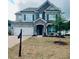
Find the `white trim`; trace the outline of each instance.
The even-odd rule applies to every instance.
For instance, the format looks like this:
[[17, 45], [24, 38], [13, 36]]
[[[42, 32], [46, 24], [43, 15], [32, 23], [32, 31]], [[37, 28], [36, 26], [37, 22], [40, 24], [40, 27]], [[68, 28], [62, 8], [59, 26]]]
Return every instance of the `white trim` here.
[[36, 21], [40, 21], [39, 20], [45, 22], [46, 23], [48, 22], [41, 18], [36, 19], [38, 20], [32, 21], [35, 23]]

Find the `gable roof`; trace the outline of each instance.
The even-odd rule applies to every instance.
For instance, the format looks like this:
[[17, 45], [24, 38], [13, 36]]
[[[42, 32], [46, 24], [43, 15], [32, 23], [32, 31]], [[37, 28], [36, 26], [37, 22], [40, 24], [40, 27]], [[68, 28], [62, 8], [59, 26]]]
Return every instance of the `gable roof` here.
[[60, 11], [59, 8], [58, 9], [55, 5], [51, 5], [45, 10], [51, 10], [56, 11], [54, 10], [59, 11]]
[[38, 11], [50, 10], [58, 10], [59, 12], [59, 8], [57, 8], [54, 4], [47, 0], [46, 2], [41, 5], [38, 9]]
[[50, 5], [49, 1], [44, 2], [40, 7], [39, 7], [37, 11], [42, 11], [49, 7]]
[[23, 10], [16, 13], [16, 14], [20, 14], [22, 12], [32, 12], [36, 11], [41, 12], [45, 10], [53, 10], [60, 11], [59, 8], [58, 8], [52, 3], [47, 0], [47, 1], [42, 4], [39, 8], [35, 8], [31, 7], [33, 8], [29, 8], [23, 9]]

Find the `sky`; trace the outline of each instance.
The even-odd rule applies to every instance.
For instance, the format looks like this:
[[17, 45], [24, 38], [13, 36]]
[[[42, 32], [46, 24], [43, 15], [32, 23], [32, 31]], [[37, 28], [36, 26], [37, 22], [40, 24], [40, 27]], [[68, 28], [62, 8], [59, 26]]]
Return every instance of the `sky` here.
[[[8, 20], [10, 20], [15, 21], [16, 19], [15, 13], [26, 8], [31, 7], [38, 7], [46, 1], [47, 0], [8, 0]], [[61, 11], [65, 14], [63, 14], [66, 19], [69, 20], [70, 18], [70, 1], [68, 0], [49, 0], [49, 1], [59, 8], [60, 10], [61, 8]]]

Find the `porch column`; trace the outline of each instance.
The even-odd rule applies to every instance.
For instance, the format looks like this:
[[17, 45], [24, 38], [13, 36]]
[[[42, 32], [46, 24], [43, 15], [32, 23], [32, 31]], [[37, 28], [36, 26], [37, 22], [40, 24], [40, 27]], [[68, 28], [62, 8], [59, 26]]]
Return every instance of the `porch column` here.
[[47, 21], [49, 21], [49, 14], [47, 14]]
[[47, 26], [45, 26], [45, 32], [47, 36]]
[[36, 26], [34, 24], [34, 35], [37, 35], [36, 30]]
[[47, 34], [47, 25], [46, 27], [46, 36]]
[[46, 26], [45, 24], [43, 31], [43, 36], [45, 32], [46, 34]]

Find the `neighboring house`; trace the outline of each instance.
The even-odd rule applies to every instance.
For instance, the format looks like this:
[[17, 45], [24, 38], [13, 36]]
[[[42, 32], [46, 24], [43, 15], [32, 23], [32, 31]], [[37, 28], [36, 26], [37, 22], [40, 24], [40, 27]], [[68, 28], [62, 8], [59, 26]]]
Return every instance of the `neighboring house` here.
[[60, 9], [55, 6], [55, 5], [48, 1], [47, 1], [38, 8], [27, 8], [18, 12], [14, 15], [16, 15], [16, 20], [17, 21], [13, 22], [13, 26], [12, 24], [13, 28], [14, 35], [19, 35], [20, 31], [21, 28], [22, 30], [23, 35], [44, 35], [42, 34], [46, 33], [46, 35], [51, 35], [55, 30], [53, 26], [52, 27], [53, 21], [54, 20], [56, 20], [56, 15], [59, 16], [60, 16], [61, 10], [58, 10]]

